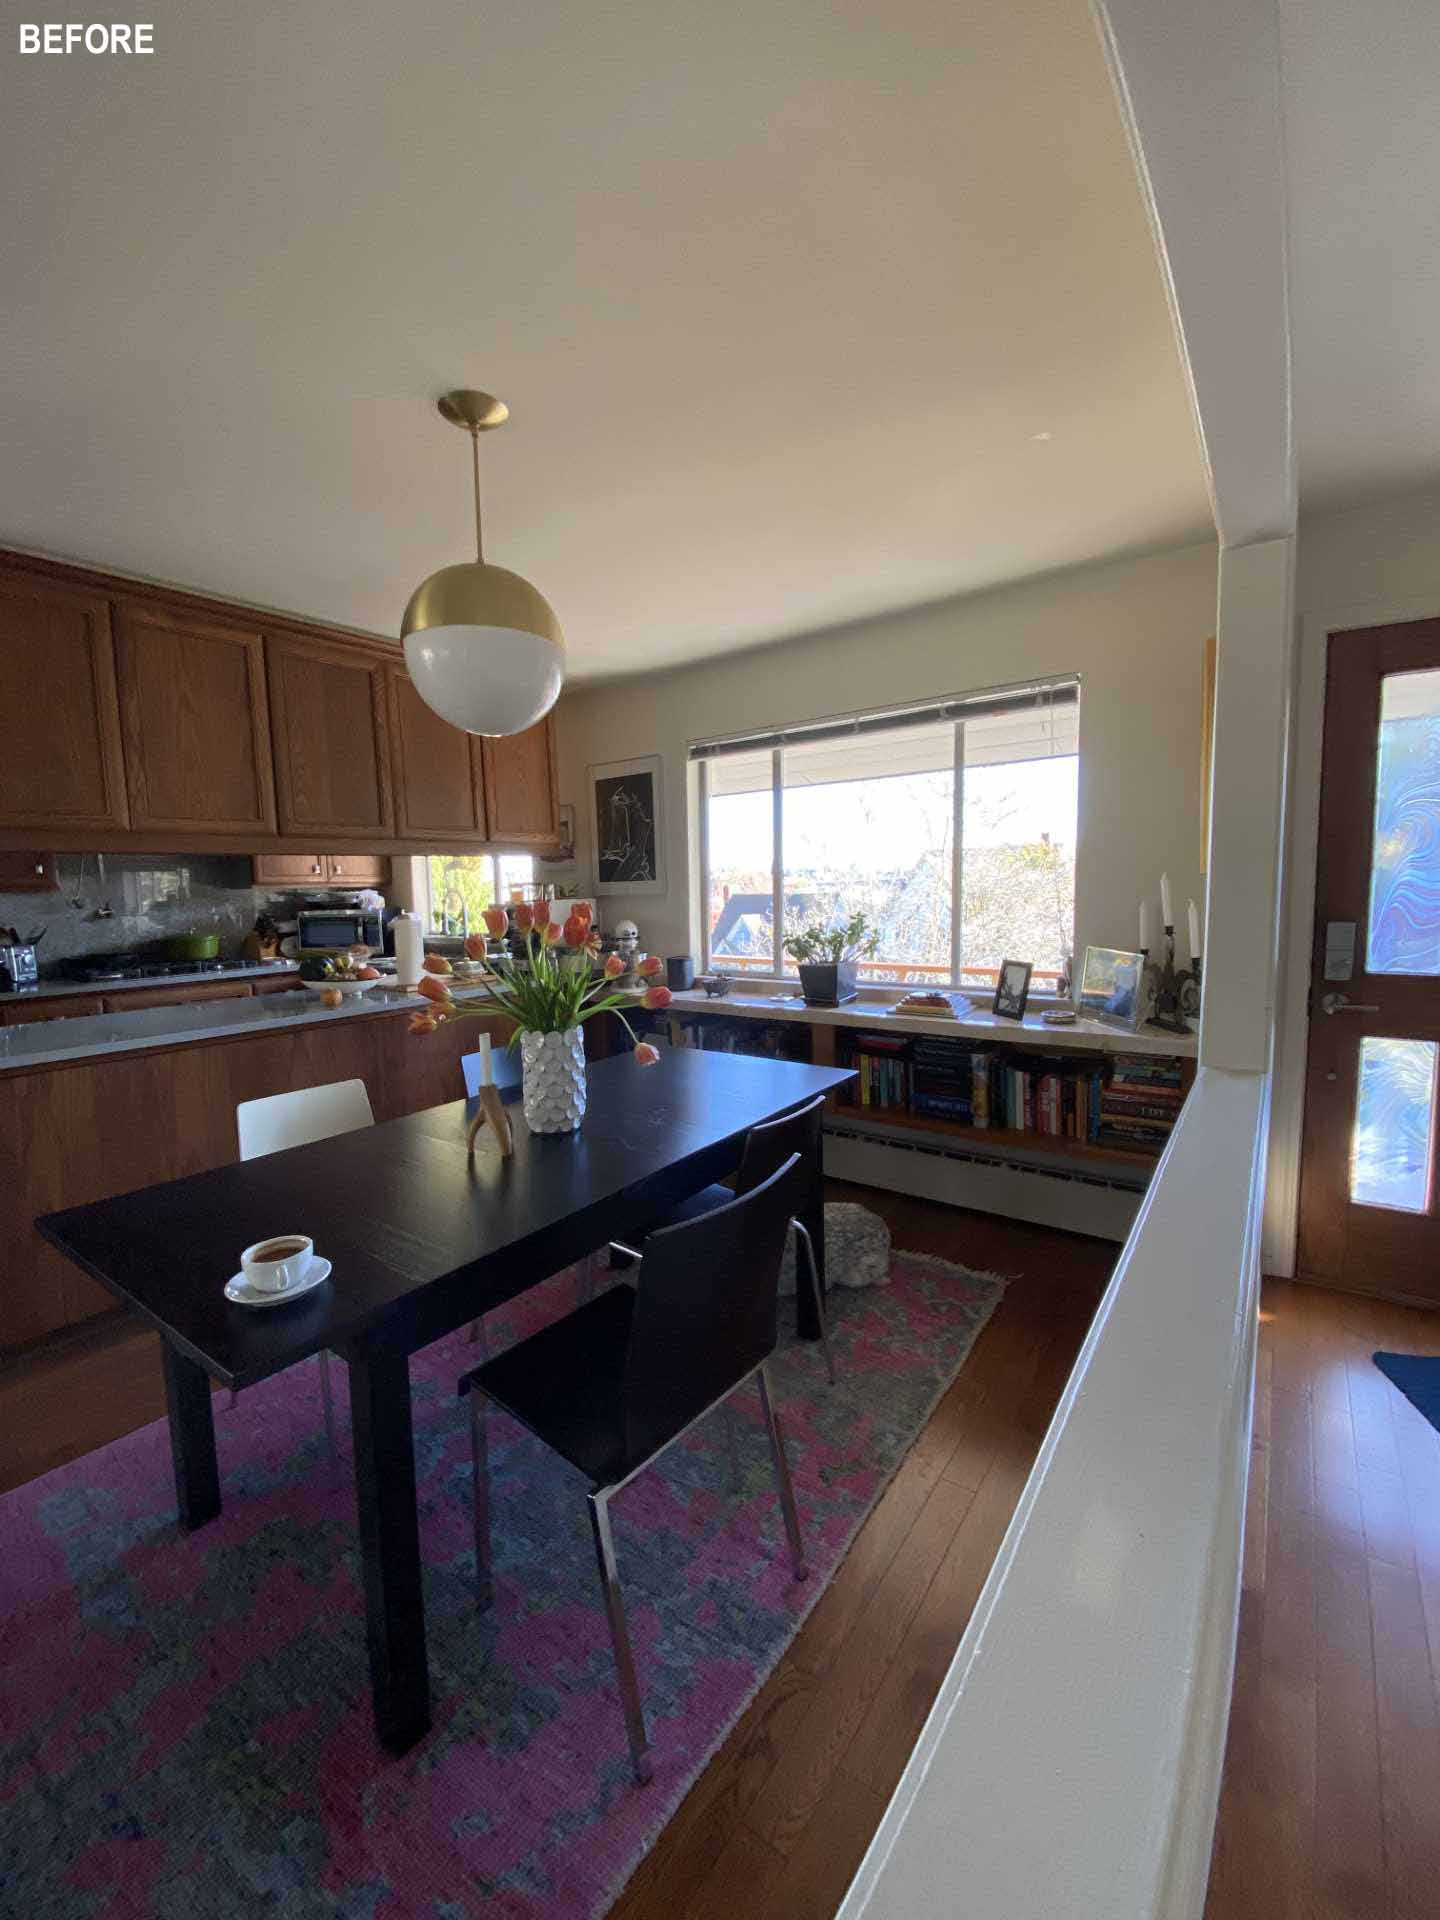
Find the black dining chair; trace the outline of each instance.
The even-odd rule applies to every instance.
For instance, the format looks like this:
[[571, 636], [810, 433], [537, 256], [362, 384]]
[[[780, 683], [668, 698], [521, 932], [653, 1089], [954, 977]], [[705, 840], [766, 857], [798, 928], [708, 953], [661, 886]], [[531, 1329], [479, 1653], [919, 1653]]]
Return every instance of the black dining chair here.
[[[825, 1096], [821, 1095], [791, 1113], [753, 1127], [747, 1135], [734, 1189], [713, 1183], [678, 1204], [662, 1224], [666, 1227], [705, 1216], [765, 1181], [790, 1155], [799, 1153], [807, 1167], [817, 1163], [821, 1150], [821, 1127]], [[812, 1237], [797, 1213], [790, 1223], [796, 1236], [796, 1280], [799, 1285], [799, 1253], [803, 1247], [829, 1383], [835, 1385], [836, 1373]], [[641, 1258], [643, 1246], [621, 1241], [611, 1241], [611, 1258], [617, 1252], [631, 1261]]]
[[765, 1182], [698, 1218], [647, 1235], [636, 1288], [616, 1287], [460, 1378], [458, 1391], [471, 1397], [477, 1606], [489, 1606], [492, 1596], [486, 1410], [491, 1400], [586, 1476], [592, 1529], [635, 1775], [642, 1785], [651, 1775], [644, 1716], [618, 1579], [608, 1502], [656, 1457], [751, 1378], [756, 1378], [796, 1580], [807, 1573], [789, 1468], [769, 1388], [766, 1364], [776, 1347], [778, 1278], [789, 1222], [801, 1200], [805, 1173], [800, 1157], [792, 1154]]

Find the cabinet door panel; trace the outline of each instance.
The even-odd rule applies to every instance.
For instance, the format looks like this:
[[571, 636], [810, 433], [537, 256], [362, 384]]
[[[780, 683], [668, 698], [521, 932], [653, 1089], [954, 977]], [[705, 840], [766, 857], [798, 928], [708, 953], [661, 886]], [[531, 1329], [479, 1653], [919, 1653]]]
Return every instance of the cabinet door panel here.
[[270, 636], [266, 647], [275, 738], [277, 796], [282, 833], [340, 838], [392, 838], [393, 823], [384, 681], [385, 663], [361, 648], [320, 640]]
[[350, 887], [382, 887], [389, 879], [389, 860], [383, 856], [344, 853], [326, 855], [327, 878], [330, 882]]
[[150, 831], [195, 828], [211, 832], [275, 832], [275, 813], [261, 636], [241, 628], [193, 620], [136, 602], [118, 608], [117, 655], [126, 768], [134, 827]]
[[404, 667], [394, 665], [387, 670], [396, 794], [397, 830], [402, 837], [466, 837], [483, 841], [487, 834], [480, 741], [442, 719], [420, 697]]
[[54, 855], [27, 852], [0, 853], [0, 893], [17, 892], [54, 892], [59, 888]]
[[128, 825], [109, 602], [99, 596], [15, 574], [0, 574], [0, 824], [14, 828], [111, 829]]
[[556, 787], [553, 722], [550, 716], [520, 735], [483, 739], [482, 744], [490, 840], [505, 845], [545, 845], [555, 843], [559, 834], [558, 800]]
[[323, 884], [328, 878], [326, 856], [320, 853], [274, 854], [255, 855], [252, 859], [252, 879], [256, 885], [303, 886], [309, 884]]
[[105, 1009], [102, 997], [95, 995], [70, 997], [50, 996], [7, 1002], [2, 1010], [5, 1025], [22, 1025], [102, 1014]]

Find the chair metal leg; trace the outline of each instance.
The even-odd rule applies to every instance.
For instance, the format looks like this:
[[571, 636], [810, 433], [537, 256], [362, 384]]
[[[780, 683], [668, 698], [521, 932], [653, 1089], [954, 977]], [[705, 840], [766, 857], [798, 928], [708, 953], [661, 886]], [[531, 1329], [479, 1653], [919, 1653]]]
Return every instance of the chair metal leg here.
[[602, 1491], [588, 1494], [591, 1521], [632, 1761], [638, 1784], [649, 1782], [652, 1773], [642, 1705], [619, 1584], [608, 1506], [608, 1494]]
[[804, 1224], [797, 1218], [792, 1221], [797, 1240], [797, 1284], [798, 1280], [798, 1247], [803, 1243], [814, 1306], [829, 1382], [833, 1386], [836, 1382], [836, 1372], [819, 1278], [812, 1237]]
[[327, 1449], [332, 1460], [338, 1457], [330, 1366], [330, 1353], [322, 1349], [318, 1355], [323, 1412]]
[[739, 1450], [739, 1423], [738, 1414], [732, 1399], [728, 1398], [721, 1403], [720, 1412], [729, 1462], [731, 1490], [737, 1498], [742, 1490], [742, 1480]]
[[770, 1394], [766, 1367], [763, 1363], [758, 1370], [758, 1382], [763, 1414], [770, 1446], [779, 1495], [791, 1552], [795, 1579], [804, 1580], [808, 1573], [792, 1484], [779, 1425]]
[[476, 1569], [476, 1607], [482, 1611], [493, 1601], [493, 1578], [491, 1565], [486, 1398], [482, 1391], [472, 1387], [469, 1397], [470, 1409], [473, 1483], [472, 1507]]
[[479, 1359], [482, 1364], [489, 1358], [489, 1345], [483, 1316], [477, 1316], [470, 1324], [468, 1332], [468, 1343], [479, 1348]]

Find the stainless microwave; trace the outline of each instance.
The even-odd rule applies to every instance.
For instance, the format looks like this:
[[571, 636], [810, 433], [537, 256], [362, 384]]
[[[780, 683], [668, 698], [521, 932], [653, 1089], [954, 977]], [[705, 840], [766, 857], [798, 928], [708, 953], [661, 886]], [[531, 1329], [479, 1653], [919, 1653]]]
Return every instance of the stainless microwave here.
[[382, 913], [375, 909], [347, 908], [300, 910], [297, 916], [297, 940], [300, 954], [340, 952], [364, 944], [377, 954], [384, 950], [384, 926]]

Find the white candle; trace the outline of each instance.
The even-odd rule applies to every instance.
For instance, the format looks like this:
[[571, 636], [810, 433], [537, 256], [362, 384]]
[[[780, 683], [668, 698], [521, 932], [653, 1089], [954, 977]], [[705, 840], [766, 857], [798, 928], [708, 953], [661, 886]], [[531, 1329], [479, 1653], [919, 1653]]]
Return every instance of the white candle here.
[[1199, 916], [1196, 902], [1192, 898], [1187, 905], [1190, 951], [1192, 960], [1198, 960], [1201, 953]]
[[481, 1086], [489, 1086], [493, 1084], [493, 1071], [491, 1037], [487, 1034], [480, 1034], [479, 1039], [479, 1081]]
[[1140, 950], [1148, 952], [1149, 942], [1148, 915], [1148, 902], [1142, 900], [1139, 907], [1139, 942]]
[[1168, 873], [1162, 873], [1160, 884], [1161, 895], [1162, 925], [1167, 930], [1173, 928], [1174, 923], [1170, 885]]

